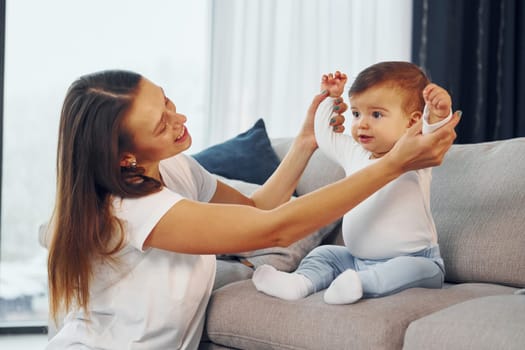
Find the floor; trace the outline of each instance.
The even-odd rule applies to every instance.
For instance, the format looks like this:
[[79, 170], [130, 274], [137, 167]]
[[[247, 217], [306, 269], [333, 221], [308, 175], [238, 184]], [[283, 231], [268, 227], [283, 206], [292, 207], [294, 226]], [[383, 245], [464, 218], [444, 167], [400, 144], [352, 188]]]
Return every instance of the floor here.
[[47, 334], [30, 334], [26, 335], [0, 335], [0, 349], [5, 350], [39, 350], [44, 349], [47, 343]]

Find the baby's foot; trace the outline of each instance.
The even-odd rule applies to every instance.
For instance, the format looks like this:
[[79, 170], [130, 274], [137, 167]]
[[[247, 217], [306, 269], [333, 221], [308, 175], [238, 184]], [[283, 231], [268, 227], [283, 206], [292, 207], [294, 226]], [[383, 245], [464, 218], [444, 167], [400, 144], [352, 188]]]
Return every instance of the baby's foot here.
[[349, 269], [341, 274], [333, 281], [324, 294], [324, 301], [329, 304], [350, 304], [355, 302], [362, 298], [363, 294], [361, 281], [356, 271]]
[[312, 282], [304, 276], [296, 273], [289, 273], [276, 270], [273, 266], [267, 265], [262, 265], [256, 269], [252, 277], [252, 280], [257, 290], [269, 295], [287, 300], [296, 300], [301, 299], [312, 293], [313, 289]]

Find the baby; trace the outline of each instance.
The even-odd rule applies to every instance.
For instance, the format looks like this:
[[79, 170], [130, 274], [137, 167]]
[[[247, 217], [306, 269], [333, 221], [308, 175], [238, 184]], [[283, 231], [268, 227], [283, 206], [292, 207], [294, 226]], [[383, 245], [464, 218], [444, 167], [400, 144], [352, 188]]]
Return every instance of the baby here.
[[[438, 247], [436, 230], [430, 210], [430, 196], [431, 168], [406, 173], [383, 188], [344, 215], [342, 229], [345, 246], [323, 245], [314, 249], [304, 258], [294, 273], [281, 272], [268, 265], [261, 266], [255, 271], [252, 280], [258, 290], [272, 296], [288, 300], [296, 300], [325, 289], [324, 300], [330, 304], [346, 304], [353, 303], [364, 297], [369, 298], [390, 295], [411, 287], [442, 288], [445, 270]], [[347, 176], [363, 168], [389, 152], [399, 138], [414, 124], [423, 118], [423, 133], [433, 132], [452, 118], [451, 99], [446, 90], [430, 82], [422, 70], [414, 64], [407, 62], [382, 62], [368, 67], [359, 74], [350, 88], [349, 95], [352, 118], [351, 135], [334, 133], [329, 126], [329, 120], [334, 116], [333, 99], [341, 98], [347, 78], [345, 74], [339, 72], [322, 76], [321, 88], [331, 96], [323, 101], [316, 112], [315, 123], [315, 135], [320, 149], [343, 167]]]

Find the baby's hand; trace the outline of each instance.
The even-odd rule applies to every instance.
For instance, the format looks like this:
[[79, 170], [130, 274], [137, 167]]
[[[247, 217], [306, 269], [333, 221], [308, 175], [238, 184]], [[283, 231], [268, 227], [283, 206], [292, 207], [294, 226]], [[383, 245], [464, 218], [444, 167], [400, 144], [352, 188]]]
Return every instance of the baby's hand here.
[[324, 90], [328, 91], [330, 97], [338, 97], [342, 95], [347, 79], [346, 74], [337, 71], [333, 74], [331, 73], [327, 75], [326, 74], [322, 76], [321, 87], [321, 91]]
[[449, 94], [446, 90], [439, 86], [432, 83], [427, 85], [423, 91], [423, 97], [429, 109], [429, 122], [434, 123], [449, 116], [451, 112], [451, 98]]

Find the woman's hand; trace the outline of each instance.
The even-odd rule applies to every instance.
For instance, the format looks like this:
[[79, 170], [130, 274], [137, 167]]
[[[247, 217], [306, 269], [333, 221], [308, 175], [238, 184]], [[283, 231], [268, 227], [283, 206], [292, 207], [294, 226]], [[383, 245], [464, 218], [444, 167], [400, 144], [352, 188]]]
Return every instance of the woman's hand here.
[[[328, 96], [329, 92], [325, 90], [314, 97], [307, 111], [306, 117], [297, 139], [303, 140], [313, 151], [317, 148], [317, 144], [314, 132], [314, 122], [316, 110], [321, 102]], [[330, 124], [333, 128], [333, 132], [342, 133], [345, 129], [343, 124], [345, 121], [343, 114], [348, 108], [342, 97], [339, 97], [334, 100], [334, 109], [338, 114], [331, 119]]]
[[457, 110], [449, 122], [434, 132], [426, 135], [421, 135], [422, 122], [421, 120], [408, 129], [406, 133], [399, 139], [390, 152], [385, 156], [391, 161], [393, 166], [398, 168], [403, 172], [436, 166], [441, 164], [446, 153], [451, 146], [456, 137], [455, 126], [460, 122], [461, 112]]
[[305, 142], [312, 151], [318, 148], [314, 133], [314, 122], [316, 110], [321, 102], [328, 96], [335, 97], [333, 108], [334, 112], [338, 114], [329, 120], [334, 132], [341, 133], [345, 130], [343, 124], [345, 120], [343, 114], [348, 108], [340, 94], [343, 93], [347, 78], [346, 74], [337, 71], [334, 73], [324, 74], [321, 79], [321, 93], [315, 96], [307, 112], [307, 114], [301, 130], [298, 136], [297, 140], [305, 140]]
[[330, 126], [332, 126], [334, 132], [339, 133], [340, 133], [344, 132], [345, 128], [344, 126], [345, 118], [343, 114], [347, 109], [348, 107], [344, 101], [342, 97], [339, 97], [334, 100], [334, 111], [338, 113], [338, 114], [333, 116], [330, 121]]

